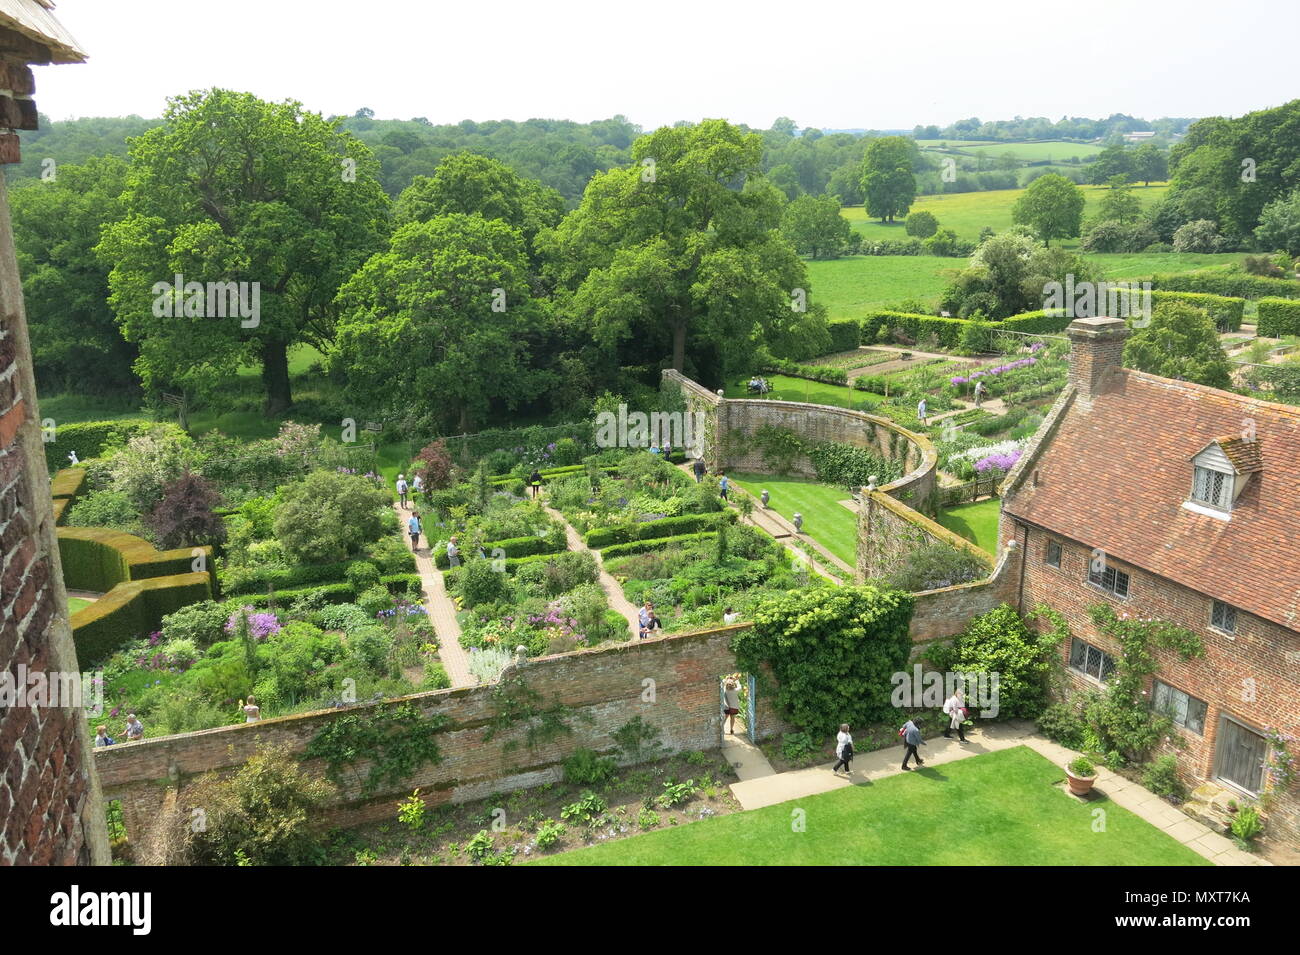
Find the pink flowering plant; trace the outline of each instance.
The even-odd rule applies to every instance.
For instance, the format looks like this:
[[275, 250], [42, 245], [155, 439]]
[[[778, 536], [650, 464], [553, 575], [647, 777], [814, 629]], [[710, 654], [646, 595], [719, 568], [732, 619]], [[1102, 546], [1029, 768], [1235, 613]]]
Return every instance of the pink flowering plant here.
[[269, 612], [259, 612], [250, 606], [243, 606], [240, 611], [235, 613], [230, 616], [224, 628], [226, 632], [233, 635], [239, 632], [241, 615], [247, 614], [249, 622], [249, 632], [255, 640], [264, 640], [268, 637], [279, 633], [281, 629], [281, 624], [276, 614]]

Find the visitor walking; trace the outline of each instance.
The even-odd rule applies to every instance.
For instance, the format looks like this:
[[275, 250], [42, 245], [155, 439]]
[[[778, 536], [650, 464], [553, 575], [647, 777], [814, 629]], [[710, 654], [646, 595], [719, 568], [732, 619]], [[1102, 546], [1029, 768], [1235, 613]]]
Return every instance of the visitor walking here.
[[707, 469], [702, 457], [697, 457], [693, 464], [693, 470], [696, 482], [700, 484], [707, 471]]
[[422, 474], [416, 473], [413, 478], [411, 485], [412, 497], [423, 495], [425, 489]]
[[661, 623], [659, 619], [655, 614], [653, 604], [647, 599], [640, 609], [638, 615], [640, 623], [643, 629], [647, 631], [659, 628], [661, 629]]
[[968, 742], [964, 735], [964, 722], [967, 713], [963, 691], [959, 689], [943, 703], [943, 712], [949, 717], [949, 722], [942, 736], [951, 739], [951, 729], [956, 729], [961, 743]]
[[242, 709], [245, 716], [245, 722], [249, 723], [260, 721], [260, 708], [256, 703], [255, 697], [250, 695]]
[[722, 474], [719, 483], [721, 500], [728, 501], [729, 483], [729, 478], [724, 474]]
[[529, 478], [529, 483], [534, 501], [539, 496], [541, 487], [543, 482], [539, 471], [535, 468], [532, 472]]
[[408, 531], [411, 541], [411, 547], [413, 552], [418, 550], [419, 544], [419, 538], [422, 530], [420, 518], [418, 512], [413, 512], [408, 520]]
[[844, 767], [846, 777], [851, 774], [851, 761], [854, 754], [853, 741], [850, 732], [849, 724], [845, 723], [840, 726], [837, 736], [837, 745], [836, 750], [837, 760], [832, 769], [833, 773], [837, 773], [840, 766]]
[[982, 401], [987, 394], [987, 389], [982, 381], [977, 381], [974, 391], [974, 406], [977, 410], [981, 407]]
[[456, 537], [452, 536], [448, 541], [446, 545], [446, 553], [448, 560], [449, 567], [456, 567], [460, 565], [459, 554], [459, 550]]
[[921, 733], [914, 719], [909, 719], [900, 730], [899, 734], [903, 739], [905, 747], [905, 754], [902, 765], [902, 770], [909, 770], [908, 762], [910, 758], [915, 758], [917, 766], [923, 766], [924, 762], [919, 755], [918, 747], [924, 743]]
[[110, 746], [115, 744], [115, 740], [107, 735], [107, 727], [103, 725], [97, 726], [96, 737], [94, 743], [94, 747], [101, 747]]
[[407, 503], [408, 483], [403, 474], [399, 474], [396, 483], [396, 489], [399, 496], [400, 505], [403, 509], [407, 509]]
[[144, 729], [142, 724], [134, 713], [129, 713], [125, 729], [125, 735], [128, 741], [143, 739]]
[[739, 684], [733, 677], [729, 677], [724, 680], [723, 687], [723, 694], [724, 702], [723, 713], [729, 723], [728, 734], [734, 734], [734, 726], [735, 718], [739, 711], [740, 702], [739, 697]]
[[917, 410], [917, 418], [922, 426], [927, 426], [927, 404], [926, 400], [923, 396], [918, 403]]

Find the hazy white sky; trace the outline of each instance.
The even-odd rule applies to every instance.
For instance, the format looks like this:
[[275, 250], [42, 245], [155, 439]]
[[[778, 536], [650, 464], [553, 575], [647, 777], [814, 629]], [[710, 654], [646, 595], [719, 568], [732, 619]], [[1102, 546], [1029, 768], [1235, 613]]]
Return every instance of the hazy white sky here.
[[291, 97], [326, 115], [370, 106], [380, 118], [428, 117], [433, 123], [540, 117], [589, 121], [621, 113], [644, 127], [717, 116], [762, 128], [784, 114], [803, 126], [831, 128], [905, 128], [966, 118], [1104, 116], [1117, 111], [1141, 117], [1235, 115], [1300, 96], [1295, 51], [1300, 29], [1300, 4], [1293, 0], [1226, 3], [1203, 0], [1091, 0], [1085, 3], [1052, 3], [1048, 0], [749, 0], [532, 0], [387, 0], [59, 0], [56, 14], [91, 56], [88, 64], [38, 68], [36, 102], [51, 118], [161, 113], [167, 95], [218, 85], [277, 100]]

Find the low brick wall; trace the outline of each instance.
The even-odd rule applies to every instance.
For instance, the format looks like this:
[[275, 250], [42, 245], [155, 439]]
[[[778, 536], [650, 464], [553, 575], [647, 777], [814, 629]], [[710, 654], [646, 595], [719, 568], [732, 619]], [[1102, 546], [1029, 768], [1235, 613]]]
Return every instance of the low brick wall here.
[[992, 569], [994, 560], [985, 551], [896, 499], [889, 487], [863, 493], [858, 524], [858, 577], [865, 579], [887, 575], [899, 566], [910, 553], [928, 544], [938, 542], [976, 555]]
[[[97, 749], [94, 756], [105, 800], [121, 800], [129, 838], [138, 838], [149, 819], [160, 811], [167, 793], [176, 788], [184, 809], [186, 788], [201, 772], [232, 772], [267, 744], [285, 744], [298, 755], [329, 721], [412, 702], [426, 715], [441, 714], [451, 722], [438, 736], [444, 761], [422, 768], [398, 784], [364, 797], [357, 783], [342, 784], [335, 804], [322, 816], [322, 823], [346, 826], [393, 817], [395, 802], [419, 787], [428, 804], [459, 803], [562, 779], [562, 761], [579, 747], [608, 752], [614, 745], [610, 734], [638, 715], [661, 730], [661, 740], [669, 751], [713, 749], [720, 745], [722, 733], [718, 677], [737, 668], [729, 642], [742, 625], [536, 659], [514, 670], [540, 698], [539, 707], [563, 703], [572, 732], [530, 750], [525, 742], [526, 726], [517, 725], [487, 741], [483, 738], [498, 709], [496, 685], [428, 692], [339, 711], [319, 711]], [[761, 739], [786, 730], [769, 703], [759, 697], [755, 725]], [[307, 759], [303, 767], [323, 775], [324, 763]], [[362, 764], [346, 775], [364, 778], [368, 765]]]
[[920, 592], [914, 595], [916, 603], [909, 631], [914, 641], [922, 643], [954, 636], [962, 631], [972, 617], [989, 611], [1004, 603], [1015, 605], [1019, 578], [1021, 550], [1008, 548], [1004, 551], [994, 570], [987, 579], [940, 589]]

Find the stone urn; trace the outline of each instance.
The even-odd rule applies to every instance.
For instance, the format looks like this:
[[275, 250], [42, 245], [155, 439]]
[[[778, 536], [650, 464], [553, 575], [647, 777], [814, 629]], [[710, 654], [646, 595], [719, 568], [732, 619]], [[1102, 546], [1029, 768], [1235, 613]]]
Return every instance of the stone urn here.
[[1070, 792], [1077, 796], [1085, 796], [1093, 789], [1097, 776], [1096, 771], [1092, 764], [1085, 759], [1080, 758], [1072, 761], [1064, 766]]

